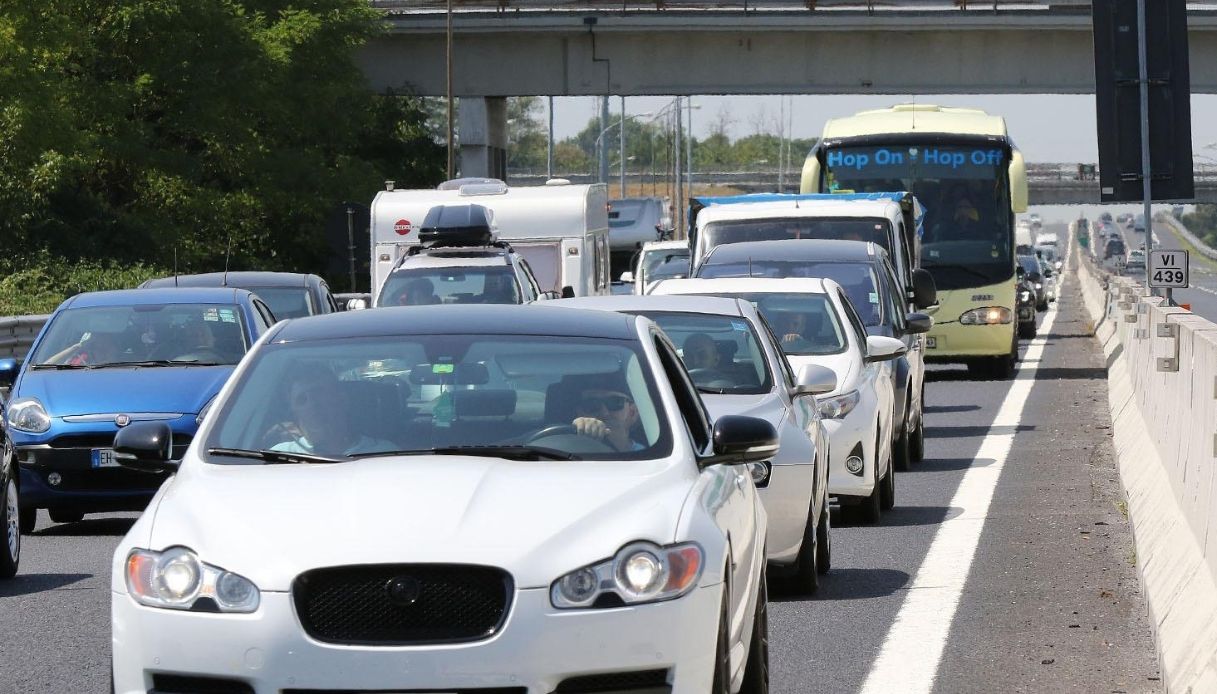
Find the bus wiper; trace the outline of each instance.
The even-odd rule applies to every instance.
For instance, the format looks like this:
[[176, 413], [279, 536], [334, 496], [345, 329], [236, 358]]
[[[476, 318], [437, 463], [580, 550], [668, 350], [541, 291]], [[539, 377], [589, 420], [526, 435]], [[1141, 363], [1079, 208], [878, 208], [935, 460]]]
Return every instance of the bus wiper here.
[[300, 464], [333, 463], [347, 462], [351, 458], [338, 458], [309, 454], [264, 449], [258, 450], [214, 447], [206, 450], [209, 455], [214, 455], [261, 460], [269, 464]]
[[515, 460], [577, 460], [576, 456], [568, 452], [550, 448], [527, 445], [469, 445], [467, 446], [455, 446], [439, 448], [429, 452], [438, 455], [459, 455], [497, 457]]

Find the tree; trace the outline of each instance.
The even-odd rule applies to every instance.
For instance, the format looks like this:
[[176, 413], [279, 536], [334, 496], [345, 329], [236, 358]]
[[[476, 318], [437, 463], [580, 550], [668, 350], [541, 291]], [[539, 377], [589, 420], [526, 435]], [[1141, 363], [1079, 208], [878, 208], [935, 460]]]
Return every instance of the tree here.
[[442, 179], [444, 152], [432, 135], [425, 102], [406, 96], [372, 94], [355, 62], [354, 50], [382, 30], [378, 12], [361, 0], [43, 0], [37, 3], [6, 3], [0, 15], [0, 165], [0, 243], [7, 249], [48, 249], [61, 257], [98, 257], [170, 265], [176, 251], [184, 270], [215, 269], [222, 264], [226, 246], [231, 241], [234, 268], [307, 269], [319, 266], [326, 252], [322, 227], [327, 212], [340, 200], [369, 201], [385, 178], [427, 187]]
[[508, 168], [514, 170], [535, 171], [545, 171], [548, 161], [548, 126], [541, 121], [544, 111], [540, 97], [513, 97], [507, 99], [508, 161]]

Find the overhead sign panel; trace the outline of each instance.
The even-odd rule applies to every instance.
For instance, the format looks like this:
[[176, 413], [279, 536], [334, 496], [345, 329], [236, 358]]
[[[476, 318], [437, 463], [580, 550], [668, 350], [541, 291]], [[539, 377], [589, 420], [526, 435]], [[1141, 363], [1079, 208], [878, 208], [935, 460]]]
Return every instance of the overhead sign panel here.
[[[1092, 0], [1096, 88], [1096, 110], [1100, 167], [1099, 172], [1102, 202], [1142, 201], [1141, 121], [1138, 43], [1137, 0]], [[1186, 0], [1146, 0], [1147, 73], [1149, 82], [1149, 129], [1151, 172], [1151, 199], [1158, 201], [1188, 201], [1194, 198], [1194, 188], [1191, 143], [1190, 96]]]
[[1189, 275], [1188, 252], [1183, 250], [1154, 250], [1149, 252], [1148, 271], [1148, 285], [1152, 288], [1187, 288], [1189, 284]]

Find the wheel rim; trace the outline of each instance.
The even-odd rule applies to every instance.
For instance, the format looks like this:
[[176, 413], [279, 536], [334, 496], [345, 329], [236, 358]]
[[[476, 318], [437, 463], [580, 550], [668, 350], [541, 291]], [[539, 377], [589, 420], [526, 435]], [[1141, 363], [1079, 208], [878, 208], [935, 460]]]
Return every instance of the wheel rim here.
[[18, 494], [15, 482], [10, 479], [7, 484], [5, 496], [6, 498], [7, 544], [10, 557], [15, 560], [19, 557], [20, 549], [20, 530]]

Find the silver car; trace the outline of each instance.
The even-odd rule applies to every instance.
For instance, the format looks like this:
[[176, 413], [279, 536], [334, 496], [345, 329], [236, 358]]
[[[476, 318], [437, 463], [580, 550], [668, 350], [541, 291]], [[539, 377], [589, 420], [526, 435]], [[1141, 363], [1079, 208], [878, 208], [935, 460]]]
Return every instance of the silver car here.
[[766, 554], [771, 575], [784, 583], [791, 592], [810, 593], [817, 589], [820, 575], [827, 572], [831, 563], [831, 528], [828, 497], [828, 440], [814, 396], [836, 388], [836, 373], [824, 366], [808, 365], [795, 375], [771, 332], [750, 301], [730, 298], [681, 296], [609, 296], [559, 300], [557, 305], [643, 315], [655, 321], [673, 341], [712, 418], [728, 414], [753, 416], [771, 422], [779, 434], [780, 450], [771, 460], [751, 465], [752, 476], [769, 517]]

